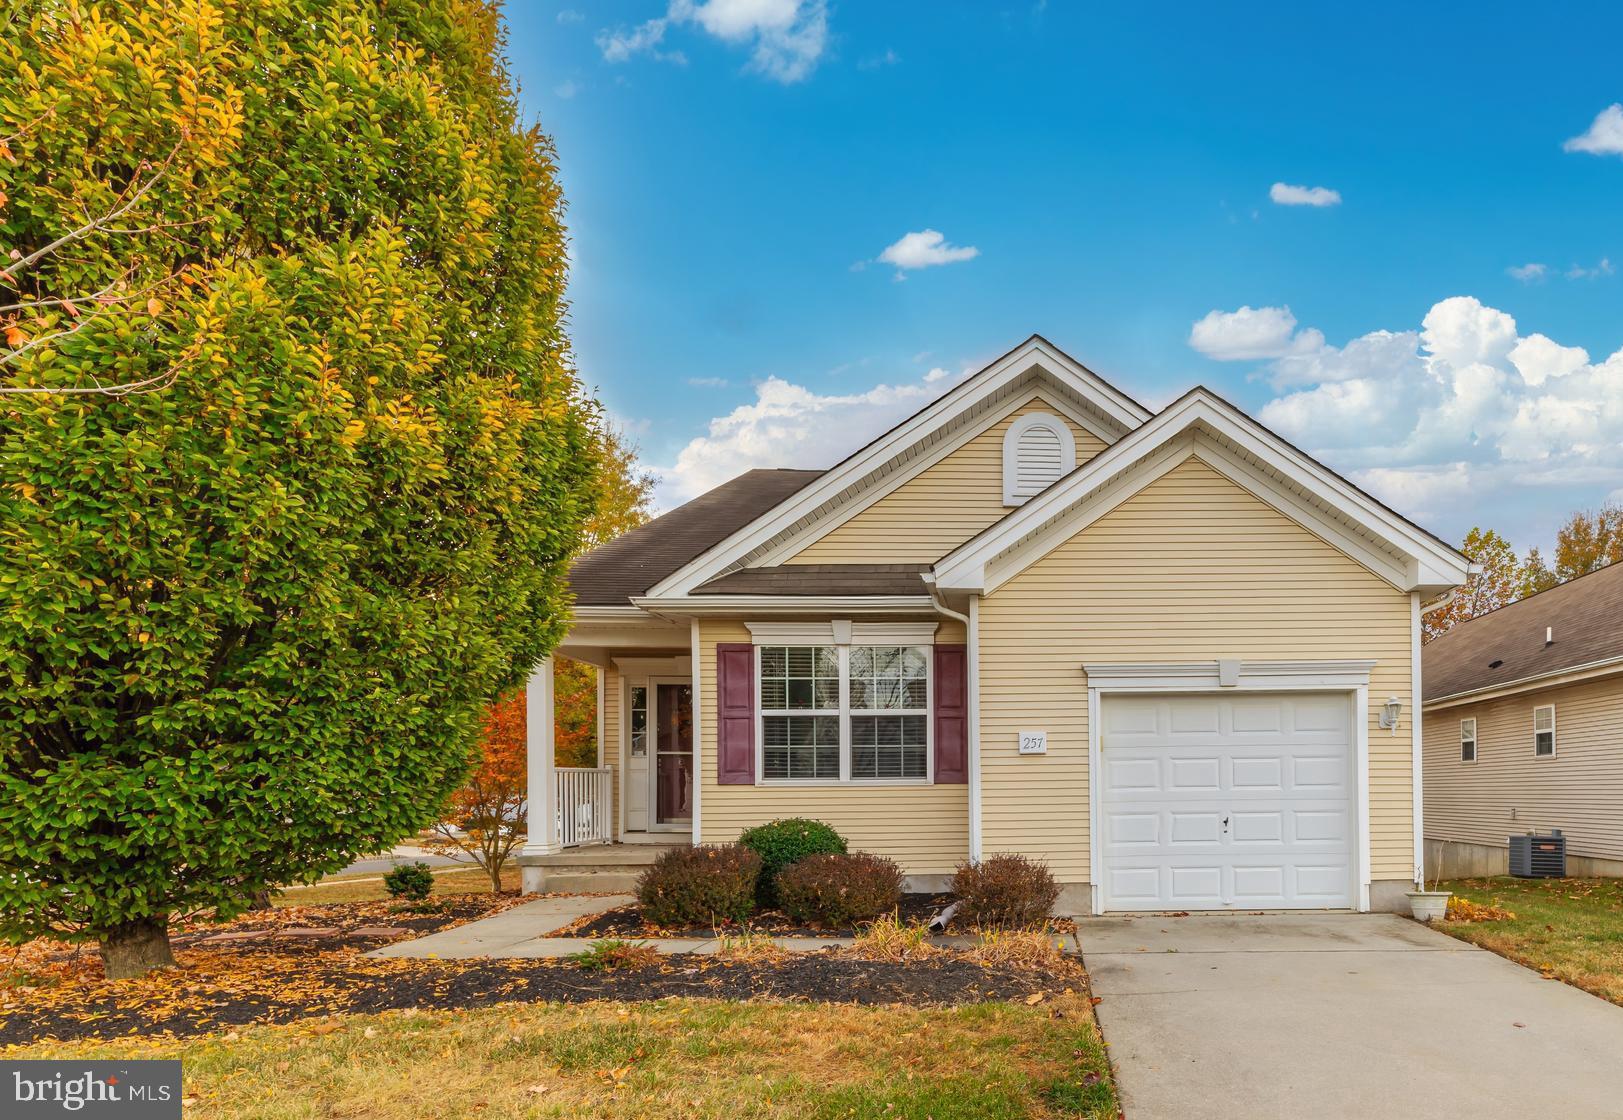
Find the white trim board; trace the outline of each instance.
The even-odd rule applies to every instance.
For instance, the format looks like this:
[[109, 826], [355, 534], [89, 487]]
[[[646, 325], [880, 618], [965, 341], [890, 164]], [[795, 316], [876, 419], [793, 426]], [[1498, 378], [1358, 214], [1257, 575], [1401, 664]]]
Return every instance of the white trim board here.
[[1128, 433], [1150, 419], [1151, 413], [1039, 336], [1033, 336], [851, 456], [650, 589], [647, 597], [654, 600], [685, 595], [796, 525], [802, 519], [937, 430], [973, 405], [1025, 380], [1036, 369], [1098, 411], [1099, 419]]
[[1229, 694], [1239, 692], [1344, 692], [1353, 706], [1352, 719], [1357, 831], [1355, 844], [1353, 898], [1360, 913], [1370, 910], [1369, 721], [1368, 677], [1376, 662], [1368, 660], [1336, 661], [1240, 661], [1233, 686], [1218, 683], [1237, 668], [1232, 662], [1214, 661], [1184, 663], [1089, 663], [1082, 666], [1087, 675], [1089, 776], [1089, 852], [1090, 904], [1093, 914], [1103, 913], [1104, 894], [1102, 830], [1102, 782], [1098, 779], [1103, 772], [1101, 709], [1109, 694], [1180, 693]]
[[1472, 568], [1469, 560], [1388, 511], [1212, 394], [1197, 389], [935, 564], [936, 585], [945, 591], [987, 593], [1192, 455], [1344, 551], [1402, 591], [1437, 592], [1463, 583]]

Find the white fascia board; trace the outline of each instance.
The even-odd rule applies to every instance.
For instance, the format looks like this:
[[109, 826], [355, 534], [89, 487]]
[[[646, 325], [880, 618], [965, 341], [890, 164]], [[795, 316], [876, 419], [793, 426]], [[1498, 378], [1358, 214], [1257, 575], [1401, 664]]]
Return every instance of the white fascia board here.
[[934, 605], [930, 596], [782, 596], [760, 595], [717, 595], [713, 596], [677, 596], [662, 598], [650, 596], [633, 600], [639, 607], [647, 611], [675, 617], [753, 613], [814, 614], [818, 615], [914, 612], [933, 613]]
[[1072, 383], [1076, 391], [1127, 432], [1147, 421], [1151, 415], [1101, 379], [1035, 336], [978, 372], [787, 499], [649, 589], [648, 598], [661, 599], [686, 593], [724, 571], [729, 564], [766, 544], [804, 516], [945, 423], [957, 413], [1024, 376], [1035, 364]]
[[[1330, 540], [1404, 591], [1433, 586], [1438, 575], [1463, 584], [1469, 564], [1366, 498], [1259, 427], [1243, 423], [1225, 406], [1197, 389], [1023, 507], [951, 553], [935, 566], [937, 584], [944, 589], [987, 592], [993, 583], [1010, 577], [1079, 530], [1064, 513], [1093, 490], [1123, 500], [1199, 449], [1220, 462], [1211, 464], [1274, 505]], [[1366, 528], [1416, 566], [1413, 574], [1340, 530], [1210, 438], [1190, 432], [1198, 427], [1212, 432]], [[1071, 528], [1064, 534], [1046, 525], [1050, 520]]]
[[1483, 702], [1521, 693], [1564, 687], [1606, 677], [1623, 672], [1623, 657], [1611, 657], [1596, 661], [1531, 675], [1514, 680], [1437, 697], [1423, 702], [1423, 710], [1428, 711], [1439, 710]]
[[1005, 407], [989, 410], [987, 414], [886, 477], [853, 500], [847, 501], [832, 512], [797, 530], [788, 529], [780, 539], [746, 561], [751, 566], [769, 566], [783, 563], [950, 456], [1021, 408], [1039, 400], [1109, 445], [1120, 435], [1101, 431], [1098, 424], [1055, 394], [1044, 395], [1043, 385], [1034, 385], [1029, 391], [1015, 394]]

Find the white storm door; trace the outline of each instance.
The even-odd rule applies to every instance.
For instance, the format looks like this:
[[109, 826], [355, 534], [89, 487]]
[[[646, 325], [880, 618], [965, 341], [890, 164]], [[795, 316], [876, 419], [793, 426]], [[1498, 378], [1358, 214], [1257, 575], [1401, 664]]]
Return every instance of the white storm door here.
[[1348, 693], [1222, 694], [1104, 695], [1100, 707], [1103, 899], [1105, 910], [1217, 910], [1352, 907], [1355, 840], [1352, 699]]

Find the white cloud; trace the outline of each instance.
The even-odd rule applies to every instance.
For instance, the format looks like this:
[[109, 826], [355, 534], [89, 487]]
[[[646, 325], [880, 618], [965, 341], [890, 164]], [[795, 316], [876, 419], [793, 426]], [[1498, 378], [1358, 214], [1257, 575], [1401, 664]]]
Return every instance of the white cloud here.
[[867, 57], [858, 61], [857, 68], [864, 71], [871, 71], [880, 69], [885, 67], [897, 65], [900, 61], [900, 57], [893, 49], [887, 48], [883, 53]]
[[1565, 274], [1568, 279], [1592, 279], [1613, 274], [1615, 270], [1609, 258], [1602, 258], [1595, 266], [1587, 268], [1574, 264]]
[[882, 251], [877, 259], [881, 262], [897, 266], [899, 279], [905, 271], [969, 260], [979, 255], [979, 249], [973, 246], [956, 246], [947, 242], [943, 234], [933, 229], [927, 229], [908, 233]]
[[1311, 187], [1275, 182], [1270, 189], [1270, 199], [1277, 204], [1297, 206], [1326, 207], [1338, 205], [1343, 201], [1339, 191], [1321, 186]]
[[1226, 312], [1214, 309], [1192, 326], [1188, 342], [1191, 347], [1216, 360], [1238, 360], [1280, 357], [1322, 344], [1324, 338], [1316, 331], [1308, 331], [1299, 336], [1295, 334], [1296, 319], [1288, 307], [1258, 307], [1243, 306], [1236, 311]]
[[555, 95], [566, 100], [573, 99], [580, 91], [582, 87], [572, 79], [567, 79], [554, 88]]
[[860, 393], [824, 395], [774, 376], [756, 385], [756, 399], [710, 421], [706, 435], [693, 439], [679, 452], [672, 466], [655, 469], [660, 481], [658, 503], [668, 508], [713, 488], [749, 469], [760, 467], [828, 467], [881, 434], [939, 394], [939, 387], [920, 384], [878, 385]]
[[691, 25], [730, 45], [749, 47], [751, 54], [747, 68], [786, 85], [806, 79], [816, 67], [828, 44], [827, 0], [671, 0], [664, 16], [650, 19], [629, 30], [622, 27], [599, 32], [596, 40], [606, 62], [619, 63], [644, 53], [661, 60], [685, 63], [686, 57], [679, 51], [660, 52], [667, 32], [672, 26]]
[[663, 41], [669, 20], [662, 18], [653, 18], [631, 29], [620, 27], [600, 31], [594, 39], [605, 61], [612, 63], [624, 63], [639, 54], [648, 53], [657, 58], [667, 57], [656, 49]]
[[1189, 341], [1203, 352], [1236, 360], [1264, 360], [1262, 372], [1280, 392], [1257, 413], [1263, 422], [1327, 461], [1399, 509], [1459, 535], [1474, 522], [1499, 524], [1516, 515], [1541, 524], [1555, 511], [1592, 504], [1623, 484], [1623, 349], [1596, 363], [1582, 347], [1566, 346], [1538, 332], [1521, 333], [1512, 316], [1466, 295], [1437, 301], [1415, 329], [1373, 331], [1334, 347], [1312, 329], [1302, 329], [1282, 307], [1208, 316], [1210, 336]]
[[949, 371], [942, 367], [934, 367], [925, 374], [923, 380], [928, 384], [935, 383], [945, 379], [951, 375]]
[[1530, 283], [1544, 280], [1550, 271], [1546, 264], [1535, 262], [1530, 262], [1522, 265], [1509, 267], [1506, 271], [1511, 277], [1525, 283]]
[[1614, 103], [1599, 112], [1587, 131], [1564, 142], [1563, 150], [1570, 152], [1581, 152], [1599, 155], [1623, 155], [1623, 103]]
[[556, 22], [560, 25], [568, 25], [577, 24], [583, 22], [585, 18], [584, 14], [578, 10], [570, 9], [563, 9], [558, 12], [556, 16]]
[[687, 379], [687, 384], [694, 387], [713, 388], [724, 388], [730, 384], [727, 379], [719, 377], [691, 377]]

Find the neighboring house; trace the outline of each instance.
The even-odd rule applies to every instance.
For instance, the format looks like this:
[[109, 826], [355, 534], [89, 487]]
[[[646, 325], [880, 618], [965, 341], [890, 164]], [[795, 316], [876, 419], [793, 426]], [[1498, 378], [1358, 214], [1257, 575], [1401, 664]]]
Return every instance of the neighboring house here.
[[1464, 623], [1426, 645], [1423, 652], [1425, 829], [1429, 849], [1428, 872], [1450, 877], [1507, 873], [1508, 835], [1559, 828], [1568, 838], [1569, 870], [1576, 874], [1623, 875], [1623, 567], [1623, 563], [1599, 570]]
[[581, 558], [571, 573], [578, 606], [561, 654], [602, 666], [601, 772], [552, 773], [549, 665], [530, 681], [532, 821], [540, 824], [523, 856], [527, 889], [541, 889], [562, 845], [586, 839], [733, 841], [745, 827], [787, 815], [826, 819], [859, 848], [898, 860], [915, 888], [939, 889], [963, 860], [1012, 851], [1045, 861], [1063, 886], [1061, 912], [1278, 908], [1397, 909], [1420, 859], [1418, 744], [1411, 731], [1421, 608], [1467, 578], [1469, 560], [1202, 388], [1153, 413], [1035, 335], [828, 471], [754, 470]]

